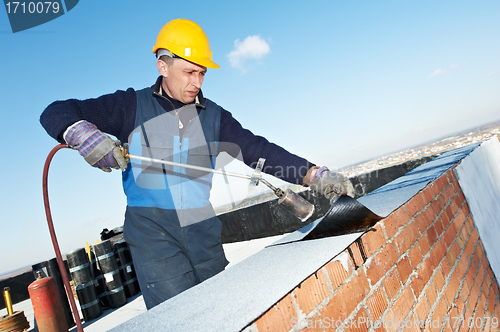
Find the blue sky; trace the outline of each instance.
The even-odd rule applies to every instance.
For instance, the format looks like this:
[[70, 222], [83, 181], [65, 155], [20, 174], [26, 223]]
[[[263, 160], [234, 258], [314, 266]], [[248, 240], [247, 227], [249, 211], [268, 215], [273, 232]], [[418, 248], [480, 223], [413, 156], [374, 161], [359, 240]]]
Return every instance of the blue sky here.
[[[41, 185], [44, 160], [56, 142], [39, 125], [39, 115], [50, 102], [72, 98], [89, 98], [131, 87], [139, 89], [153, 84], [158, 74], [151, 51], [160, 28], [171, 19], [186, 18], [197, 22], [208, 35], [215, 60], [222, 68], [208, 70], [203, 87], [205, 95], [232, 113], [244, 126], [312, 162], [335, 169], [482, 124], [500, 120], [500, 1], [480, 1], [260, 1], [187, 2], [154, 1], [81, 1], [71, 11], [48, 23], [22, 32], [12, 33], [5, 9], [0, 9], [0, 67], [1, 131], [4, 138], [2, 171], [3, 179], [0, 194], [2, 208], [0, 249], [3, 253], [0, 266], [1, 273], [54, 257], [44, 213]], [[125, 202], [119, 172], [108, 174], [89, 167], [75, 151], [66, 149], [56, 154], [49, 175], [49, 188], [53, 218], [63, 253], [95, 241], [104, 227], [111, 228], [122, 225]], [[215, 201], [230, 190], [219, 180], [214, 191]], [[235, 181], [243, 196], [247, 194], [246, 183]], [[234, 170], [249, 171], [235, 164]]]

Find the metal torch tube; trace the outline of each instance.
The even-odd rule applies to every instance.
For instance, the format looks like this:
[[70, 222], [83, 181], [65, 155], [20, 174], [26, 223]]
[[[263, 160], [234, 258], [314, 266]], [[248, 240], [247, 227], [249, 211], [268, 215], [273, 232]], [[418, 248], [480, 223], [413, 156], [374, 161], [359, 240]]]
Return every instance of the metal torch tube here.
[[186, 168], [192, 169], [200, 171], [208, 172], [236, 177], [248, 179], [251, 179], [252, 177], [248, 175], [222, 171], [216, 170], [209, 168], [180, 163], [151, 158], [143, 157], [130, 154], [127, 154], [127, 157], [131, 159], [140, 160], [149, 162], [158, 163]]
[[260, 178], [259, 181], [260, 181], [270, 188], [273, 192], [275, 192], [276, 195], [279, 196], [278, 191], [279, 193], [279, 190], [281, 189], [277, 188], [270, 183], [266, 180], [264, 178]]
[[[252, 176], [242, 174], [223, 171], [216, 170], [209, 168], [180, 163], [169, 161], [145, 157], [130, 154], [126, 154], [128, 158], [138, 160], [175, 166], [187, 168], [202, 171], [214, 173], [229, 176], [243, 178], [248, 179], [252, 179]], [[279, 192], [280, 190], [264, 179], [260, 177], [259, 181], [263, 182], [267, 186], [272, 190], [279, 196]]]

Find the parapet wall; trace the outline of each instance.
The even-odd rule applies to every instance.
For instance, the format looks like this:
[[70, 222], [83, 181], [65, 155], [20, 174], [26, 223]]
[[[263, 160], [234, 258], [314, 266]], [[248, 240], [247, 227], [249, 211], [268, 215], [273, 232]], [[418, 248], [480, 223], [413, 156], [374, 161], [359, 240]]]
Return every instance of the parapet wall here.
[[319, 269], [262, 315], [248, 329], [262, 331], [297, 331], [304, 328], [315, 331], [334, 330], [339, 327], [347, 331], [419, 331], [423, 330], [458, 331], [479, 330], [498, 330], [500, 317], [498, 284], [490, 266], [466, 201], [453, 170], [450, 169], [422, 190], [410, 200], [377, 224], [374, 231], [366, 233], [335, 258]]

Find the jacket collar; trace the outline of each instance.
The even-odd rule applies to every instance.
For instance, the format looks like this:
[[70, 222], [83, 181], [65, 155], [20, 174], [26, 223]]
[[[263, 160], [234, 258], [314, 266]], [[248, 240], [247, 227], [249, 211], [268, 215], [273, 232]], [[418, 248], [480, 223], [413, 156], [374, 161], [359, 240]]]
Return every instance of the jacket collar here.
[[[162, 87], [162, 82], [163, 76], [160, 75], [157, 79], [155, 83], [151, 88], [153, 93], [155, 97], [162, 98], [164, 98], [172, 102], [173, 99], [165, 95], [165, 94]], [[197, 108], [205, 109], [206, 107], [206, 101], [200, 88], [200, 91], [197, 96], [197, 97], [194, 102], [196, 104]], [[177, 103], [181, 103], [179, 102], [177, 101]]]

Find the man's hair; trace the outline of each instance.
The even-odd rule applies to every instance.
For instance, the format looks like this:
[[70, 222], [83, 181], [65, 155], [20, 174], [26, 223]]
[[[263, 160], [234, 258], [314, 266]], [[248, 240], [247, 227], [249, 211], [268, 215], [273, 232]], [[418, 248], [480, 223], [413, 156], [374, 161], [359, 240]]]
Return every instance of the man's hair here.
[[172, 66], [175, 59], [167, 55], [164, 55], [160, 56], [159, 60], [160, 60], [166, 63], [168, 67], [171, 67]]

